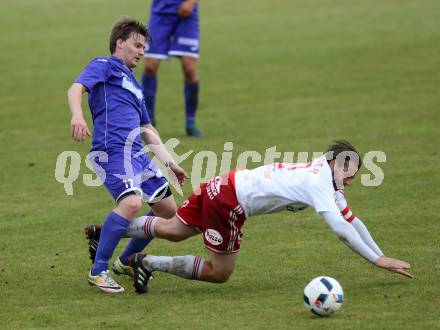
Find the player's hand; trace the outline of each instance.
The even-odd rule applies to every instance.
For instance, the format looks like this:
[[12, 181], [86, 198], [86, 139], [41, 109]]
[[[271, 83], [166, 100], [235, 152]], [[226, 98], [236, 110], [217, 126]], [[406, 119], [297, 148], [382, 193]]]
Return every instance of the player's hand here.
[[192, 13], [197, 2], [198, 1], [191, 0], [187, 0], [182, 2], [178, 9], [178, 16], [182, 18], [185, 18], [189, 17]]
[[410, 264], [407, 262], [383, 256], [382, 256], [376, 261], [375, 265], [381, 268], [387, 269], [387, 270], [401, 274], [406, 277], [411, 278], [413, 277], [411, 273], [409, 273], [410, 268]]
[[71, 120], [71, 135], [74, 141], [77, 142], [81, 142], [85, 141], [86, 137], [91, 135], [86, 122], [84, 118], [81, 116], [73, 116]]
[[185, 171], [185, 170], [173, 162], [169, 162], [167, 165], [171, 173], [170, 172], [171, 175], [174, 174], [174, 178], [172, 178], [172, 180], [177, 181], [180, 186], [183, 186], [185, 182], [189, 177]]

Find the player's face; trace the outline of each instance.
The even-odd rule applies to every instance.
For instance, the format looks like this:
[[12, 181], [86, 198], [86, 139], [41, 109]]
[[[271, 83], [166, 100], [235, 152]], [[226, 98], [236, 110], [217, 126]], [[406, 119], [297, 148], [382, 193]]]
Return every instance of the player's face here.
[[344, 175], [343, 182], [344, 186], [350, 185], [355, 177], [358, 171], [358, 169], [357, 165], [352, 162], [346, 162], [345, 166], [344, 167]]
[[351, 184], [357, 173], [359, 168], [358, 167], [356, 163], [352, 161], [346, 161], [343, 166], [337, 164], [339, 163], [335, 162], [334, 161], [333, 172], [333, 178], [337, 187], [339, 188], [343, 188], [343, 187]]
[[125, 64], [128, 68], [132, 68], [136, 67], [142, 57], [143, 59], [145, 44], [145, 38], [142, 34], [132, 33], [128, 39], [124, 41], [118, 40], [117, 44], [120, 51], [121, 57]]

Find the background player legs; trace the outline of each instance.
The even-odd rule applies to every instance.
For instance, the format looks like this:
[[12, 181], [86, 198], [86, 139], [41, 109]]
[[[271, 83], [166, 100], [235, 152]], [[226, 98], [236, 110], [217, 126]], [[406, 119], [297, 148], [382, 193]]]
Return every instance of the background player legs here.
[[180, 56], [182, 70], [184, 78], [184, 95], [185, 105], [186, 125], [186, 129], [187, 135], [197, 137], [202, 137], [203, 133], [196, 127], [196, 113], [198, 105], [199, 89], [199, 82], [197, 66], [197, 58], [189, 56]]
[[159, 70], [161, 60], [156, 58], [146, 57], [145, 60], [144, 71], [142, 77], [142, 87], [144, 95], [147, 111], [151, 122], [153, 126], [156, 126], [155, 115], [155, 99], [157, 91], [158, 83], [157, 74]]

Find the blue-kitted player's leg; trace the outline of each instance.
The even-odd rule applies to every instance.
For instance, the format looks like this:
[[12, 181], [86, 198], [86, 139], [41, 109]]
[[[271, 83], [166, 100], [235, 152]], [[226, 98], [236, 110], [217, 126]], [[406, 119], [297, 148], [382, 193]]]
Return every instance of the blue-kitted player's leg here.
[[197, 10], [190, 16], [184, 19], [180, 19], [176, 27], [172, 44], [171, 43], [169, 54], [171, 56], [178, 56], [181, 60], [182, 70], [184, 77], [184, 86], [183, 90], [184, 94], [186, 121], [186, 131], [189, 136], [200, 137], [204, 134], [196, 127], [196, 112], [198, 107], [199, 93], [199, 82], [197, 66], [197, 60], [199, 56], [199, 18]]
[[121, 210], [132, 208], [138, 209], [137, 205], [137, 201], [133, 201], [133, 199], [139, 199], [135, 195], [128, 197], [122, 202], [112, 211], [108, 214], [104, 221], [101, 229], [100, 236], [95, 259], [91, 272], [92, 275], [96, 275], [104, 271], [108, 270], [108, 262], [112, 255], [119, 241], [125, 234], [131, 217], [127, 213]]
[[158, 85], [157, 72], [160, 64], [160, 60], [149, 58], [145, 58], [145, 68], [144, 72], [142, 76], [142, 86], [146, 108], [152, 125], [156, 127], [155, 106], [155, 101], [157, 90]]
[[90, 284], [95, 285], [105, 292], [112, 293], [124, 292], [124, 288], [117, 284], [109, 274], [108, 269], [108, 263], [116, 247], [120, 240], [125, 234], [130, 221], [141, 208], [141, 199], [135, 194], [128, 194], [123, 199], [118, 201], [119, 203], [117, 207], [111, 212], [107, 216], [102, 226], [99, 242], [97, 247], [95, 261], [89, 274], [88, 280]]
[[185, 77], [184, 88], [185, 111], [186, 119], [186, 131], [189, 136], [202, 137], [203, 133], [197, 128], [196, 123], [196, 112], [198, 107], [199, 91], [199, 81], [197, 73], [197, 59], [193, 57], [187, 56], [181, 57], [182, 68]]
[[168, 58], [168, 52], [170, 45], [170, 39], [176, 23], [177, 15], [164, 15], [151, 12], [148, 24], [148, 29], [153, 39], [147, 43], [144, 56], [145, 56], [145, 60], [144, 71], [142, 77], [142, 85], [146, 106], [151, 122], [154, 126], [156, 125], [155, 106], [155, 101], [158, 85], [158, 80], [157, 75], [160, 65], [160, 60]]
[[[118, 275], [126, 275], [131, 276], [133, 275], [132, 268], [128, 264], [128, 260], [131, 255], [135, 253], [141, 252], [151, 241], [153, 237], [144, 239], [133, 238], [131, 239], [120, 256], [115, 260], [112, 266], [113, 272]], [[151, 209], [145, 216], [155, 216], [154, 212]]]
[[[150, 243], [151, 239], [138, 239], [134, 238], [129, 241], [129, 242], [122, 253], [119, 257], [119, 263], [121, 263], [125, 266], [126, 265], [128, 265], [128, 257], [134, 253], [141, 251]], [[154, 212], [151, 210], [147, 212], [146, 216], [155, 216]], [[120, 273], [117, 268], [112, 268], [114, 269], [116, 273]]]
[[108, 269], [108, 263], [116, 247], [120, 240], [126, 233], [129, 223], [140, 209], [142, 205], [142, 199], [141, 180], [137, 178], [136, 174], [142, 170], [142, 164], [137, 161], [132, 162], [132, 177], [121, 178], [117, 175], [125, 173], [124, 161], [124, 157], [123, 153], [108, 153], [108, 162], [100, 162], [98, 158], [92, 159], [92, 163], [96, 173], [100, 176], [106, 187], [118, 204], [106, 217], [101, 228], [99, 240], [97, 246], [95, 259], [88, 278], [89, 283], [98, 287], [104, 292], [113, 293], [123, 292], [124, 288], [118, 285], [109, 274]]
[[[125, 189], [119, 185], [121, 181], [113, 176], [107, 177], [103, 180], [111, 194], [117, 201], [125, 194], [136, 193], [141, 196], [143, 201], [149, 204], [152, 209], [146, 216], [152, 216], [156, 215], [165, 218], [171, 218], [175, 214], [177, 207], [166, 179], [161, 173], [150, 159], [145, 154], [131, 161], [136, 175], [142, 171], [143, 175], [137, 175], [135, 180], [128, 180], [130, 185], [134, 185], [133, 189]], [[108, 261], [109, 250], [112, 254], [114, 250], [113, 245], [106, 240], [101, 243], [100, 236], [113, 237], [111, 233], [104, 231], [106, 227], [113, 227], [105, 222], [101, 230], [99, 225], [92, 225], [88, 226], [86, 236], [89, 240], [89, 251], [96, 253], [96, 261], [101, 260], [103, 253], [104, 259]], [[135, 253], [141, 252], [150, 242], [152, 238], [146, 239], [134, 239], [130, 240], [120, 257], [115, 260], [112, 266], [114, 273], [121, 275], [132, 275], [132, 268], [128, 266], [128, 257]], [[107, 163], [103, 165], [106, 172], [114, 172], [117, 167]], [[125, 204], [124, 199], [118, 206]], [[94, 260], [91, 252], [91, 258], [93, 262]], [[112, 154], [111, 160], [115, 158]], [[122, 233], [124, 237], [126, 230]], [[123, 159], [122, 154], [119, 159]], [[130, 219], [134, 218], [134, 213]], [[95, 248], [98, 244], [98, 249]]]

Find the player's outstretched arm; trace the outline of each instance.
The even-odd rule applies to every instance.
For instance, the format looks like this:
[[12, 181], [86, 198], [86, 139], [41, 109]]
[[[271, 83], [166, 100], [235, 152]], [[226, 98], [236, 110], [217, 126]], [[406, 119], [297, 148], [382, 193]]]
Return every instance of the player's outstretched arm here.
[[355, 218], [351, 223], [363, 240], [374, 252], [381, 257], [376, 261], [375, 265], [381, 268], [387, 269], [387, 270], [399, 273], [410, 278], [414, 277], [407, 271], [410, 269], [410, 264], [404, 261], [387, 257], [385, 257], [381, 250], [377, 245], [371, 236], [368, 230], [364, 224], [359, 218], [355, 217]]
[[356, 216], [354, 220], [352, 220], [351, 224], [356, 230], [359, 234], [364, 242], [378, 255], [381, 256], [385, 255], [383, 253], [372, 237], [364, 223], [358, 218]]
[[335, 213], [331, 212], [320, 212], [320, 214], [326, 222], [340, 239], [352, 249], [364, 258], [372, 263], [374, 263], [378, 260], [380, 256], [375, 253], [361, 238], [355, 229], [339, 215]]
[[78, 83], [74, 83], [68, 90], [68, 100], [69, 108], [72, 114], [71, 125], [71, 136], [75, 142], [82, 142], [87, 138], [85, 137], [91, 135], [88, 127], [83, 115], [82, 104], [82, 94], [87, 90], [82, 84]]
[[351, 223], [363, 240], [377, 255], [381, 256], [384, 254], [373, 239], [368, 230], [364, 224], [360, 219], [356, 217], [349, 206], [347, 201], [345, 197], [345, 194], [343, 190], [339, 190], [335, 192], [336, 203], [341, 212], [341, 214], [347, 222]]
[[144, 142], [148, 147], [155, 155], [160, 162], [161, 162], [170, 170], [170, 174], [174, 174], [175, 178], [169, 178], [173, 181], [177, 181], [179, 185], [183, 185], [188, 177], [187, 173], [178, 165], [175, 162], [172, 157], [166, 149], [156, 129], [150, 124], [142, 125], [142, 138]]
[[403, 275], [409, 277], [413, 276], [408, 272], [410, 265], [406, 262], [378, 255], [364, 242], [356, 230], [338, 214], [331, 212], [320, 212], [321, 216], [343, 242], [364, 258], [377, 266]]

